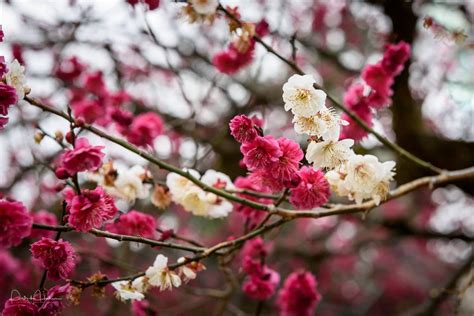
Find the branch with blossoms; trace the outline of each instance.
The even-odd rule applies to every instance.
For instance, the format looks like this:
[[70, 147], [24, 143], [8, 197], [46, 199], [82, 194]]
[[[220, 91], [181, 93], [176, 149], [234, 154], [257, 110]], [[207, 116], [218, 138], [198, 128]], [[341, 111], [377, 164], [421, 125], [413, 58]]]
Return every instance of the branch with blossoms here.
[[[211, 62], [219, 72], [232, 75], [252, 64], [257, 44], [286, 64], [295, 72], [282, 87], [283, 110], [290, 113], [295, 133], [308, 139], [304, 146], [287, 136], [276, 137], [265, 128], [265, 116], [237, 114], [229, 122], [230, 134], [239, 145], [242, 156], [241, 165], [247, 175], [232, 179], [225, 173], [211, 169], [202, 172], [160, 159], [153, 146], [158, 137], [164, 135], [166, 128], [161, 116], [140, 106], [140, 102], [121, 90], [112, 92], [100, 71], [89, 71], [78, 59], [72, 58], [55, 68], [55, 76], [71, 86], [65, 111], [35, 97], [26, 84], [25, 69], [17, 59], [7, 65], [0, 59], [0, 130], [8, 126], [10, 108], [16, 106], [22, 110], [33, 107], [62, 120], [69, 126], [66, 135], [49, 133], [46, 128], [37, 128], [35, 139], [40, 146], [44, 138], [54, 140], [62, 149], [50, 167], [57, 178], [56, 197], [62, 204], [62, 212], [57, 218], [49, 211], [31, 213], [24, 204], [7, 196], [0, 198], [1, 248], [17, 247], [27, 240], [33, 241], [29, 247], [33, 264], [43, 270], [37, 297], [7, 299], [2, 314], [52, 315], [62, 312], [65, 304], [55, 301], [65, 297], [77, 305], [84, 291], [91, 287], [94, 295], [105, 295], [107, 285], [112, 286], [119, 301], [131, 301], [140, 312], [148, 311], [152, 291], [173, 290], [195, 279], [213, 263], [207, 258], [216, 257], [228, 283], [224, 292], [209, 294], [222, 300], [219, 310], [223, 313], [239, 284], [246, 296], [257, 302], [257, 316], [264, 310], [264, 303], [276, 294], [281, 278], [275, 262], [271, 261], [269, 235], [297, 219], [320, 219], [362, 212], [364, 218], [373, 209], [423, 187], [430, 189], [449, 183], [474, 178], [474, 167], [457, 170], [444, 170], [414, 155], [373, 129], [373, 119], [376, 112], [390, 105], [395, 78], [402, 72], [410, 55], [410, 45], [404, 42], [386, 45], [382, 56], [376, 64], [366, 65], [360, 76], [349, 85], [341, 104], [297, 64], [296, 33], [291, 40], [292, 57], [286, 58], [263, 40], [269, 33], [269, 25], [262, 21], [257, 24], [243, 21], [238, 8], [224, 7], [215, 0], [190, 0], [183, 7], [183, 15], [191, 22], [212, 23], [220, 19], [228, 25], [231, 39], [226, 47], [214, 55]], [[129, 275], [112, 278], [98, 271], [84, 280], [72, 278], [80, 261], [74, 243], [89, 243], [90, 234], [96, 237], [94, 243], [130, 242], [132, 247], [150, 246], [155, 261]], [[190, 218], [200, 218], [208, 223], [216, 219], [228, 219], [233, 212], [246, 219], [242, 228], [221, 238], [201, 242], [164, 227], [151, 215], [137, 210], [147, 201], [166, 214], [174, 207]], [[286, 278], [278, 292], [277, 306], [282, 315], [312, 315], [322, 297], [315, 276], [310, 271], [294, 269]], [[394, 187], [395, 161], [381, 161], [375, 155], [359, 154], [352, 147], [370, 133], [383, 145], [415, 164], [435, 173]], [[148, 166], [121, 166], [110, 153], [107, 161], [106, 146], [93, 145], [93, 135], [143, 159]], [[133, 7], [140, 3], [150, 11], [159, 8], [159, 0], [128, 1]], [[180, 84], [181, 95], [192, 111], [190, 119], [195, 124], [195, 108]], [[157, 46], [162, 45], [146, 19], [147, 32]], [[180, 256], [173, 264], [161, 251], [177, 252]], [[238, 261], [241, 278], [235, 277], [229, 265]], [[179, 72], [167, 58], [168, 68], [179, 78]], [[330, 203], [331, 193], [347, 203]], [[46, 290], [47, 281], [64, 282]], [[75, 232], [84, 239], [65, 240]], [[433, 238], [454, 236], [432, 233]], [[123, 260], [131, 260], [130, 253], [124, 253]], [[141, 112], [137, 115], [132, 111], [138, 108]], [[194, 166], [199, 158], [196, 150]], [[114, 55], [114, 64], [120, 63]], [[4, 35], [0, 28], [0, 41]]]

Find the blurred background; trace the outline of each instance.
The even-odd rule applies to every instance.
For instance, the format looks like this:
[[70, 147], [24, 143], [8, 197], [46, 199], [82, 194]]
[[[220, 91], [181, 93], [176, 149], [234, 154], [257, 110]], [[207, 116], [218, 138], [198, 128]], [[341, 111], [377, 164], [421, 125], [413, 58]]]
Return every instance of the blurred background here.
[[[165, 131], [148, 150], [163, 160], [202, 171], [212, 168], [227, 173], [232, 179], [246, 172], [238, 165], [241, 158], [238, 143], [229, 135], [228, 122], [237, 113], [256, 114], [263, 116], [265, 133], [297, 139], [305, 147], [306, 139], [294, 132], [291, 117], [284, 111], [281, 87], [292, 74], [291, 69], [258, 45], [251, 65], [233, 75], [219, 73], [212, 64], [212, 56], [229, 44], [228, 26], [223, 18], [216, 19], [212, 25], [188, 22], [182, 14], [183, 3], [161, 0], [159, 8], [151, 11], [143, 4], [131, 5], [125, 0], [90, 1], [82, 0], [3, 0], [0, 4], [0, 20], [5, 36], [0, 52], [8, 61], [16, 58], [25, 66], [31, 95], [64, 110], [83, 79], [65, 80], [57, 69], [70, 70], [72, 57], [76, 57], [87, 73], [101, 71], [108, 90], [129, 93], [126, 108], [135, 114], [151, 111], [158, 113], [165, 123]], [[284, 56], [290, 57], [295, 53], [298, 64], [341, 101], [345, 90], [365, 64], [379, 61], [385, 43], [403, 40], [412, 45], [412, 57], [403, 73], [396, 78], [392, 105], [376, 114], [375, 129], [404, 148], [439, 167], [451, 170], [472, 166], [474, 162], [474, 1], [377, 1], [244, 0], [222, 1], [223, 5], [238, 6], [243, 20], [256, 23], [266, 20], [271, 33], [263, 39]], [[292, 222], [266, 238], [273, 246], [268, 260], [283, 277], [297, 268], [306, 268], [316, 275], [323, 298], [316, 315], [413, 315], [422, 312], [434, 315], [474, 315], [474, 295], [474, 271], [469, 272], [469, 263], [473, 261], [474, 217], [473, 180], [431, 190], [423, 189], [385, 204], [365, 218], [358, 215]], [[33, 136], [40, 129], [52, 135], [59, 131], [66, 133], [69, 127], [64, 120], [45, 114], [23, 102], [12, 108], [8, 127], [0, 132], [0, 192], [22, 201], [34, 212], [44, 209], [58, 214], [62, 198], [55, 190], [58, 181], [49, 167], [61, 149], [55, 141], [47, 137], [38, 145]], [[216, 298], [202, 289], [227, 289], [228, 272], [241, 279], [237, 257], [225, 269], [213, 259], [206, 261], [208, 269], [187, 286], [171, 292], [150, 294], [147, 298], [159, 315], [184, 315], [222, 311], [222, 315], [253, 315], [256, 303], [245, 297], [240, 288], [233, 289], [230, 298]], [[82, 258], [73, 278], [82, 280], [99, 270], [112, 277], [143, 270], [152, 262], [157, 252], [129, 243], [117, 243], [91, 236], [67, 233]], [[170, 228], [207, 245], [241, 234], [244, 220], [236, 211], [224, 221], [194, 218], [173, 206], [163, 211], [143, 200], [132, 204], [121, 201], [117, 204], [122, 212], [135, 209], [155, 215], [162, 229]], [[28, 241], [24, 246], [0, 253], [0, 304], [8, 297], [12, 288], [33, 292], [42, 272], [29, 263]], [[80, 305], [66, 309], [65, 315], [131, 315], [130, 307], [108, 296], [100, 299], [85, 291]], [[93, 144], [106, 144], [107, 157], [124, 166], [141, 165], [149, 167], [155, 178], [163, 180], [167, 174], [117, 146], [90, 135]], [[385, 160], [398, 158], [370, 135], [355, 147], [358, 153], [372, 153]], [[410, 161], [398, 160], [396, 182], [400, 184], [428, 174]], [[457, 276], [463, 293], [444, 291]], [[264, 304], [262, 315], [277, 314], [272, 300]], [[180, 252], [166, 250], [175, 260]]]

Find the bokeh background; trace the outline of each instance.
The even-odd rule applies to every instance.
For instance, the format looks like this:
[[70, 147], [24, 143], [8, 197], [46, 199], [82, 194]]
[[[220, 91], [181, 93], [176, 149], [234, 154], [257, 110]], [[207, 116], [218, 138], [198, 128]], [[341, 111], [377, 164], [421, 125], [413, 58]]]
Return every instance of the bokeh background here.
[[[218, 19], [211, 25], [187, 22], [181, 13], [182, 3], [162, 0], [158, 9], [149, 12], [143, 5], [131, 6], [124, 0], [90, 1], [82, 0], [3, 0], [0, 4], [0, 22], [6, 35], [0, 51], [9, 61], [17, 57], [25, 66], [32, 95], [65, 110], [73, 83], [67, 83], [54, 76], [55, 67], [74, 55], [91, 71], [101, 70], [109, 90], [128, 92], [134, 99], [127, 105], [132, 112], [156, 111], [166, 123], [166, 132], [157, 138], [151, 151], [163, 160], [202, 171], [212, 167], [234, 177], [245, 174], [239, 163], [241, 156], [238, 145], [229, 134], [227, 122], [238, 113], [263, 115], [266, 133], [298, 139], [303, 147], [307, 140], [293, 132], [291, 116], [284, 112], [281, 87], [292, 73], [289, 67], [258, 46], [253, 63], [235, 75], [220, 74], [211, 63], [213, 54], [225, 48], [229, 41], [229, 33], [224, 19]], [[271, 32], [264, 40], [285, 56], [291, 57], [293, 37], [298, 64], [341, 101], [345, 89], [365, 64], [378, 61], [385, 42], [404, 40], [412, 45], [412, 57], [404, 72], [396, 78], [392, 106], [377, 113], [375, 129], [411, 152], [440, 167], [453, 170], [472, 166], [474, 162], [474, 1], [369, 1], [243, 0], [221, 2], [225, 5], [238, 6], [244, 20], [251, 22], [267, 21]], [[460, 283], [466, 290], [459, 299], [447, 292], [438, 303], [431, 297], [446, 286], [469, 261], [473, 261], [474, 218], [473, 181], [467, 181], [432, 190], [420, 190], [375, 209], [367, 218], [351, 216], [294, 222], [267, 237], [273, 247], [268, 261], [284, 276], [298, 267], [308, 269], [316, 275], [323, 298], [316, 315], [411, 315], [436, 304], [431, 313], [437, 315], [474, 315], [474, 288], [465, 286], [473, 281], [474, 271], [463, 273]], [[54, 190], [57, 180], [49, 167], [60, 149], [55, 141], [47, 138], [37, 145], [33, 137], [39, 127], [51, 134], [69, 131], [66, 122], [23, 103], [11, 109], [9, 126], [0, 132], [0, 192], [22, 201], [33, 211], [45, 209], [56, 214], [60, 210], [61, 196]], [[213, 313], [225, 303], [224, 315], [251, 315], [257, 305], [236, 288], [228, 302], [210, 295], [202, 289], [225, 289], [227, 271], [221, 271], [217, 262], [207, 260], [208, 269], [187, 286], [169, 293], [152, 292], [148, 299], [160, 315], [181, 315]], [[152, 261], [157, 251], [127, 243], [119, 243], [71, 232], [68, 236], [82, 257], [74, 278], [83, 279], [99, 270], [113, 277], [145, 269]], [[156, 216], [161, 228], [170, 228], [209, 245], [241, 233], [244, 221], [237, 213], [224, 220], [197, 219], [173, 206], [166, 210], [159, 210], [145, 200], [134, 204], [119, 203], [120, 211], [138, 209]], [[2, 304], [13, 288], [33, 292], [41, 274], [30, 262], [27, 240], [21, 248], [0, 252], [0, 299]], [[102, 299], [85, 292], [80, 305], [66, 310], [65, 315], [130, 315], [130, 307], [112, 298], [111, 289], [107, 289], [109, 295]], [[91, 135], [94, 144], [105, 144], [108, 158], [123, 166], [146, 165], [146, 161]], [[383, 160], [398, 158], [370, 135], [355, 147], [357, 152], [377, 154]], [[400, 184], [428, 174], [409, 162], [397, 159], [396, 183]], [[241, 276], [237, 257], [229, 268], [238, 281]], [[277, 311], [270, 300], [265, 304], [262, 314], [273, 315]], [[164, 179], [167, 174], [148, 165], [156, 179]], [[437, 22], [437, 29], [426, 25], [427, 16]], [[179, 252], [167, 250], [171, 257], [178, 257]]]

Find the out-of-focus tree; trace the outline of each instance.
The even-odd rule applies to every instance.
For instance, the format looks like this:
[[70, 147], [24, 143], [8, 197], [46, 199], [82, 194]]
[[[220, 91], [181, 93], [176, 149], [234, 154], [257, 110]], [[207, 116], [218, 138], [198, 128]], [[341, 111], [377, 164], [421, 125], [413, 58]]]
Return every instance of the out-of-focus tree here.
[[4, 315], [83, 315], [188, 315], [193, 312], [227, 315], [468, 315], [474, 314], [474, 221], [474, 43], [473, 38], [474, 2], [273, 0], [241, 1], [189, 0], [38, 1], [10, 0], [1, 4], [0, 58], [0, 250], [0, 302]]

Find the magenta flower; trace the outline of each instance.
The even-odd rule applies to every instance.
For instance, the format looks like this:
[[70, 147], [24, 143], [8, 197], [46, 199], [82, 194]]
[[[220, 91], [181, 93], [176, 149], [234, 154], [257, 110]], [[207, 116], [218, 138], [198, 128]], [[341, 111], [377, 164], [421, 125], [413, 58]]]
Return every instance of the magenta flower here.
[[257, 300], [265, 300], [270, 298], [275, 292], [275, 290], [278, 285], [280, 281], [280, 276], [276, 271], [264, 266], [260, 274], [252, 274], [248, 276], [242, 285], [242, 290], [251, 298]]
[[368, 65], [364, 68], [361, 76], [368, 85], [379, 93], [388, 93], [393, 82], [393, 78], [391, 74], [386, 72], [384, 68], [382, 67], [381, 63], [376, 63], [378, 64]]
[[8, 110], [10, 106], [16, 104], [18, 101], [18, 99], [15, 88], [8, 85], [0, 82], [0, 115], [5, 116], [9, 115], [8, 114]]
[[282, 151], [280, 150], [278, 142], [272, 136], [268, 135], [263, 137], [258, 136], [252, 141], [241, 145], [240, 150], [244, 156], [243, 161], [249, 170], [255, 170], [259, 168], [264, 168], [272, 163], [277, 161], [280, 156], [282, 155]]
[[280, 182], [289, 181], [291, 180], [293, 175], [298, 172], [299, 164], [304, 155], [300, 147], [297, 143], [285, 137], [282, 137], [277, 140], [282, 154], [277, 161], [269, 165], [267, 169], [270, 175], [276, 180]]
[[385, 50], [382, 61], [382, 65], [386, 72], [390, 73], [393, 77], [397, 75], [403, 70], [403, 65], [409, 58], [411, 49], [409, 44], [403, 41], [402, 41], [397, 44], [392, 44], [386, 45]]
[[230, 121], [229, 126], [231, 131], [231, 135], [239, 142], [242, 143], [249, 142], [255, 139], [259, 135], [254, 125], [254, 121], [246, 115], [237, 115]]
[[75, 253], [73, 248], [70, 243], [61, 239], [58, 241], [48, 238], [43, 238], [31, 245], [30, 250], [34, 259], [34, 263], [43, 269], [47, 270], [48, 277], [53, 280], [67, 279], [69, 275], [75, 266]]
[[38, 315], [38, 307], [28, 299], [20, 297], [14, 297], [9, 299], [5, 302], [4, 307], [2, 314], [4, 316], [33, 316]]
[[115, 223], [109, 224], [107, 226], [107, 230], [115, 233], [128, 235], [139, 236], [148, 238], [152, 238], [155, 236], [156, 226], [156, 221], [154, 217], [150, 215], [134, 210], [132, 210], [127, 213], [121, 215]]
[[65, 301], [64, 297], [70, 293], [71, 287], [69, 284], [66, 284], [62, 286], [57, 285], [49, 289], [45, 298], [44, 298], [42, 306], [38, 310], [41, 316], [44, 315], [58, 315], [64, 308], [64, 301]]
[[302, 209], [307, 208], [309, 209], [321, 206], [327, 202], [330, 195], [330, 191], [329, 184], [324, 175], [320, 170], [316, 170], [310, 167], [304, 166], [299, 171], [299, 173], [301, 180], [297, 187], [290, 190], [290, 202], [297, 208]]
[[67, 209], [69, 213], [68, 218], [68, 223], [78, 231], [88, 231], [93, 228], [100, 228], [106, 220], [112, 219], [117, 212], [118, 211], [115, 205], [112, 197], [105, 193], [101, 187], [98, 187], [93, 190], [88, 190], [86, 189], [82, 190], [81, 195], [75, 195], [71, 189], [64, 191], [65, 199], [67, 203]]
[[80, 99], [70, 103], [73, 113], [76, 118], [82, 118], [85, 122], [90, 124], [100, 119], [104, 119], [105, 112], [105, 108], [96, 100], [84, 99]]
[[252, 62], [255, 48], [254, 42], [252, 42], [250, 47], [243, 53], [238, 51], [232, 43], [229, 46], [229, 47], [217, 53], [213, 56], [212, 63], [216, 67], [218, 71], [228, 74], [233, 74], [237, 72]]
[[317, 290], [317, 282], [314, 276], [308, 272], [300, 271], [302, 272], [294, 272], [288, 276], [279, 292], [278, 296], [277, 305], [280, 307], [280, 316], [309, 316], [313, 315], [318, 302], [321, 300], [321, 296]]
[[0, 200], [0, 248], [8, 248], [12, 246], [16, 246], [20, 244], [22, 239], [30, 235], [33, 221], [26, 208], [21, 202], [4, 200]]
[[101, 71], [97, 71], [86, 75], [85, 79], [84, 77], [84, 88], [89, 92], [96, 95], [97, 96], [103, 96], [107, 93], [107, 89], [104, 81], [102, 72]]
[[[352, 138], [356, 141], [360, 140], [367, 136], [368, 132], [361, 127], [345, 113], [341, 114], [341, 119], [346, 121], [349, 123], [347, 126], [343, 126], [342, 131], [341, 129], [340, 139]], [[369, 127], [373, 127], [373, 115], [370, 108], [356, 108], [359, 110], [354, 111]]]
[[66, 82], [70, 82], [80, 77], [80, 76], [86, 68], [86, 66], [80, 62], [76, 56], [74, 56], [62, 61], [56, 65], [54, 71], [54, 75], [61, 80]]
[[[43, 224], [51, 226], [56, 226], [57, 224], [57, 220], [56, 216], [52, 213], [45, 210], [41, 210], [32, 214], [34, 223]], [[33, 228], [29, 237], [32, 239], [34, 239], [42, 237], [47, 237], [51, 238], [55, 233], [54, 231], [50, 231], [42, 229], [35, 229]]]
[[101, 146], [91, 146], [86, 138], [81, 137], [76, 140], [75, 144], [75, 148], [70, 150], [66, 150], [61, 157], [60, 162], [60, 167], [65, 169], [65, 170], [69, 175], [73, 175], [81, 171], [93, 171], [98, 169], [102, 164], [102, 159], [105, 155], [101, 150], [105, 147]]
[[135, 145], [140, 146], [152, 146], [155, 138], [163, 133], [163, 124], [162, 120], [158, 114], [151, 112], [146, 113], [142, 113], [135, 117], [131, 125], [126, 127], [123, 132], [129, 142]]

